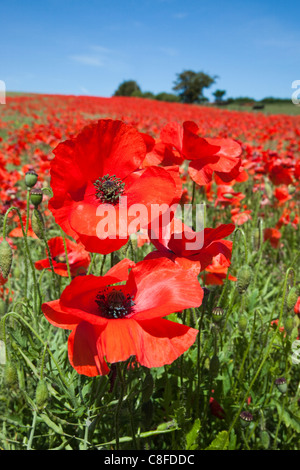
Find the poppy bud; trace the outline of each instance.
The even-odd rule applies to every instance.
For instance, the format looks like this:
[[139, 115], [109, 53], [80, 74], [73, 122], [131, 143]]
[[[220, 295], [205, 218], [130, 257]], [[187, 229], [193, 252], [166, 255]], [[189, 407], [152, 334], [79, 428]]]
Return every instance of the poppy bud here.
[[287, 390], [287, 386], [286, 379], [283, 377], [282, 377], [275, 380], [275, 384], [280, 392], [284, 394]]
[[289, 291], [288, 296], [287, 294], [286, 305], [288, 310], [291, 310], [295, 305], [298, 299], [298, 292], [296, 287], [292, 287]]
[[38, 209], [35, 209], [32, 213], [31, 221], [32, 229], [37, 236], [39, 238], [43, 238], [44, 222], [42, 215]]
[[260, 434], [261, 443], [263, 448], [266, 450], [269, 448], [270, 444], [270, 438], [269, 434], [266, 430], [262, 430]]
[[35, 188], [31, 190], [30, 195], [30, 199], [32, 204], [37, 208], [42, 201], [43, 199], [43, 192], [41, 189], [37, 189]]
[[37, 386], [36, 391], [35, 400], [36, 398], [36, 404], [38, 408], [43, 408], [45, 407], [47, 403], [49, 398], [49, 394], [47, 386], [45, 381], [44, 380], [40, 380]]
[[253, 415], [248, 411], [243, 411], [242, 413], [241, 411], [240, 417], [241, 425], [244, 427], [248, 426], [253, 420]]
[[211, 376], [214, 377], [215, 377], [218, 375], [220, 364], [219, 359], [217, 355], [214, 355], [210, 361], [209, 371]]
[[284, 323], [284, 328], [288, 335], [290, 336], [294, 328], [294, 319], [291, 317], [290, 317], [286, 319]]
[[32, 188], [36, 184], [38, 177], [37, 173], [33, 170], [30, 170], [26, 172], [25, 177], [25, 183], [28, 188]]
[[247, 325], [248, 321], [247, 323], [247, 318], [245, 316], [241, 316], [238, 321], [238, 327], [240, 331], [244, 333], [246, 331]]
[[5, 239], [1, 242], [0, 247], [0, 270], [4, 279], [6, 279], [8, 276], [10, 272], [12, 263], [13, 253], [11, 248], [8, 242]]
[[252, 274], [252, 270], [249, 265], [243, 265], [238, 272], [237, 277], [237, 288], [239, 293], [241, 294], [245, 293], [251, 281]]
[[223, 318], [224, 312], [222, 308], [220, 307], [215, 307], [214, 309], [213, 307], [212, 313], [213, 321], [217, 323], [221, 321]]
[[4, 382], [8, 387], [12, 388], [16, 386], [18, 382], [18, 379], [17, 370], [14, 364], [10, 361], [8, 361], [7, 363], [6, 361], [4, 372]]

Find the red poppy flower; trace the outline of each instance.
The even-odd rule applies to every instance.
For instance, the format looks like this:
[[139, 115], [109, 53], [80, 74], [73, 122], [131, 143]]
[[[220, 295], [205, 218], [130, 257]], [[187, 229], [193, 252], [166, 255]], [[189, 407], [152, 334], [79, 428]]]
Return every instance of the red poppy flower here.
[[274, 192], [274, 195], [275, 197], [278, 201], [278, 205], [280, 206], [284, 204], [293, 197], [289, 194], [288, 189], [286, 186], [280, 186], [282, 187], [277, 187]]
[[169, 123], [162, 129], [160, 137], [162, 142], [174, 147], [181, 155], [183, 159], [191, 160], [189, 167], [189, 174], [192, 180], [199, 185], [205, 185], [212, 181], [213, 172], [224, 182], [228, 182], [236, 178], [240, 174], [241, 158], [241, 146], [235, 141], [231, 139], [203, 138], [198, 135], [199, 129], [197, 125], [191, 121], [185, 121], [182, 126], [175, 122]]
[[296, 303], [294, 307], [294, 311], [296, 315], [297, 314], [300, 315], [300, 296], [299, 296]]
[[245, 223], [249, 220], [251, 219], [251, 215], [250, 215], [252, 211], [250, 210], [245, 210], [241, 212], [240, 210], [241, 209], [237, 207], [231, 210], [231, 221], [237, 225], [241, 225]]
[[[223, 419], [225, 419], [226, 415], [225, 411], [224, 410], [217, 400], [216, 400], [212, 397], [210, 397], [209, 404], [210, 410], [212, 415], [222, 420]], [[212, 392], [214, 392], [213, 389]]]
[[[130, 234], [151, 222], [151, 205], [156, 204], [171, 205], [178, 200], [178, 190], [177, 183], [174, 179], [174, 168], [168, 169], [154, 166], [140, 169], [147, 152], [146, 138], [134, 128], [118, 120], [104, 119], [85, 127], [77, 137], [59, 144], [54, 150], [55, 157], [51, 163], [51, 184], [54, 196], [49, 203], [49, 207], [58, 223], [66, 233], [82, 243], [88, 251], [106, 254], [119, 249], [127, 243]], [[140, 227], [136, 227], [133, 223], [137, 217], [135, 207], [142, 204], [144, 211], [139, 215]], [[121, 208], [120, 196], [124, 203]]]
[[281, 236], [282, 236], [279, 230], [275, 228], [265, 228], [264, 231], [264, 241], [265, 241], [269, 240], [272, 247], [274, 248], [278, 248]]
[[[228, 269], [231, 263], [229, 259], [225, 257], [222, 252], [214, 257], [210, 265], [206, 267], [205, 284], [208, 285], [222, 285], [225, 278], [226, 278]], [[223, 240], [223, 243], [228, 245], [228, 246], [232, 252], [232, 242]], [[228, 279], [232, 281], [236, 281], [238, 279], [230, 274], [229, 273]]]
[[238, 206], [240, 205], [240, 201], [245, 198], [245, 194], [244, 194], [240, 192], [235, 192], [233, 188], [231, 186], [227, 185], [219, 185], [217, 188], [217, 197], [215, 201], [215, 207], [219, 204], [223, 206]]
[[136, 264], [126, 259], [116, 265], [102, 277], [90, 275], [74, 278], [58, 300], [47, 302], [42, 305], [42, 310], [49, 322], [58, 327], [72, 330], [68, 341], [69, 361], [78, 373], [91, 376], [108, 374], [109, 370], [107, 363], [114, 363], [127, 360], [130, 356], [134, 356], [137, 362], [146, 367], [157, 367], [171, 363], [188, 349], [194, 342], [198, 331], [182, 324], [172, 322], [162, 317], [187, 308], [197, 307], [202, 304], [203, 292], [197, 279], [183, 272], [167, 259], [142, 261]]
[[231, 245], [229, 246], [227, 241], [222, 240], [233, 232], [235, 228], [235, 224], [223, 224], [216, 228], [206, 228], [200, 232], [195, 232], [189, 227], [184, 224], [178, 218], [173, 218], [171, 222], [163, 227], [163, 232], [160, 226], [158, 231], [153, 227], [149, 232], [149, 238], [157, 250], [150, 253], [145, 258], [150, 259], [165, 257], [169, 258], [176, 264], [187, 270], [189, 270], [197, 275], [209, 265], [211, 264], [213, 257], [221, 253], [229, 260], [231, 256]]
[[[71, 275], [73, 278], [77, 275], [86, 273], [86, 271], [90, 263], [90, 255], [81, 245], [66, 238], [66, 245]], [[53, 237], [48, 242], [49, 250], [51, 255], [54, 270], [59, 276], [67, 277], [68, 275], [67, 265], [63, 240], [63, 237]], [[51, 269], [48, 257], [35, 263], [36, 269], [41, 270], [46, 269], [50, 271]]]

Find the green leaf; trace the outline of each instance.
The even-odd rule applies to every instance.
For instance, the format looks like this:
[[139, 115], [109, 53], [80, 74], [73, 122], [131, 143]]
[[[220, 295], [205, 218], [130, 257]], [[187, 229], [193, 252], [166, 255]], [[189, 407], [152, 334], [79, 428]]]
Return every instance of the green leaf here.
[[196, 449], [198, 445], [196, 441], [201, 427], [200, 419], [198, 417], [194, 423], [191, 429], [186, 436], [186, 450], [194, 450]]
[[211, 443], [208, 448], [204, 449], [207, 450], [227, 450], [229, 442], [228, 432], [226, 431], [221, 431], [217, 436]]

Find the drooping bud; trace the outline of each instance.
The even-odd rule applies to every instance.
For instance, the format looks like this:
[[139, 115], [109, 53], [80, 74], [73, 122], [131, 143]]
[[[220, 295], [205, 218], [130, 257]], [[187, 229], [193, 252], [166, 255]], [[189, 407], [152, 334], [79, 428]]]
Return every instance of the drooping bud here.
[[242, 425], [244, 427], [248, 426], [253, 420], [253, 415], [248, 411], [242, 411], [240, 415], [241, 426]]
[[5, 365], [4, 374], [4, 382], [9, 388], [13, 388], [17, 385], [18, 381], [18, 379], [17, 370], [15, 366], [11, 361], [7, 361]]
[[30, 194], [30, 198], [31, 202], [35, 207], [36, 208], [40, 205], [43, 199], [43, 191], [40, 189], [35, 188], [31, 190]]
[[49, 394], [47, 385], [45, 381], [44, 380], [40, 380], [37, 386], [36, 391], [35, 400], [36, 398], [36, 404], [39, 409], [44, 408], [47, 404], [49, 398]]
[[296, 287], [292, 287], [289, 291], [289, 292], [286, 299], [286, 305], [288, 310], [290, 310], [294, 308], [298, 299], [298, 291]]
[[238, 291], [240, 294], [244, 294], [246, 291], [251, 281], [252, 275], [252, 270], [250, 266], [248, 265], [243, 265], [238, 272], [237, 277], [237, 283], [236, 283]]
[[37, 236], [37, 237], [42, 239], [43, 237], [43, 231], [45, 227], [43, 217], [39, 210], [37, 209], [35, 209], [32, 213], [31, 221], [32, 229]]
[[8, 242], [4, 239], [0, 244], [0, 270], [2, 275], [4, 279], [7, 279], [11, 269], [13, 254], [12, 249]]
[[34, 187], [37, 181], [38, 177], [37, 173], [33, 170], [30, 170], [26, 172], [25, 177], [25, 183], [28, 188], [30, 188]]
[[275, 384], [280, 392], [284, 394], [287, 390], [287, 383], [285, 378], [283, 377], [281, 377], [275, 380]]
[[220, 307], [214, 307], [212, 311], [212, 315], [213, 321], [217, 323], [221, 321], [224, 317], [224, 310]]

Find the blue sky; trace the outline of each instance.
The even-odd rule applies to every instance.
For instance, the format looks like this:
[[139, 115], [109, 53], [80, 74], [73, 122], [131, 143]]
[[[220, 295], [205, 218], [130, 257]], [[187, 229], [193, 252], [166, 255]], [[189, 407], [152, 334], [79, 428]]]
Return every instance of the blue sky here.
[[292, 1], [247, 1], [143, 0], [0, 0], [0, 32], [1, 46], [0, 79], [5, 81], [7, 90], [43, 93], [82, 94], [101, 96], [111, 96], [123, 80], [135, 79], [143, 91], [162, 92], [171, 92], [177, 74], [187, 69], [219, 76], [217, 83], [204, 93], [209, 99], [216, 88], [225, 89], [228, 96], [249, 96], [260, 99], [266, 96], [290, 97], [292, 93], [291, 85], [294, 80], [300, 79], [300, 53], [299, 3]]

